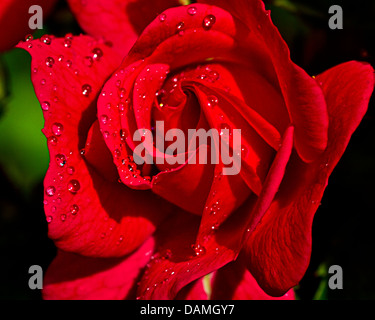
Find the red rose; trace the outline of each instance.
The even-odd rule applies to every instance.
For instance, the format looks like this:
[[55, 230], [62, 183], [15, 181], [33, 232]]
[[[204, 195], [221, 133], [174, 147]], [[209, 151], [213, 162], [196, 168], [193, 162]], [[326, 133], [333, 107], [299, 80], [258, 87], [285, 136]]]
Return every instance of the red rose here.
[[44, 17], [51, 11], [56, 1], [54, 0], [2, 0], [0, 3], [0, 30], [2, 30], [0, 41], [0, 52], [10, 49], [28, 34], [34, 33], [32, 32], [36, 31], [29, 28], [29, 20], [34, 15], [29, 13], [29, 8], [34, 5], [38, 5], [42, 7]]
[[[366, 63], [350, 62], [337, 66], [314, 78], [290, 61], [288, 49], [271, 20], [261, 1], [202, 1], [198, 4], [170, 8], [150, 22], [161, 10], [177, 5], [177, 1], [155, 1], [154, 8], [142, 1], [69, 1], [84, 30], [93, 36], [46, 37], [20, 45], [32, 54], [32, 80], [45, 117], [44, 129], [50, 153], [50, 166], [45, 179], [45, 210], [51, 237], [60, 251], [46, 274], [44, 296], [48, 299], [134, 299], [208, 298], [201, 279], [211, 272], [212, 299], [263, 299], [286, 294], [283, 298], [293, 298], [293, 291], [288, 291], [300, 281], [308, 265], [311, 251], [311, 225], [329, 176], [343, 153], [353, 132], [365, 113], [374, 85], [373, 69]], [[178, 166], [163, 164], [137, 166], [131, 156], [136, 144], [132, 137], [136, 129], [152, 129], [155, 121], [164, 121], [167, 129], [241, 129], [241, 169], [238, 175], [221, 175], [224, 164], [185, 164]], [[154, 150], [156, 157], [164, 157], [163, 150]], [[209, 146], [202, 144], [198, 147], [209, 152]]]

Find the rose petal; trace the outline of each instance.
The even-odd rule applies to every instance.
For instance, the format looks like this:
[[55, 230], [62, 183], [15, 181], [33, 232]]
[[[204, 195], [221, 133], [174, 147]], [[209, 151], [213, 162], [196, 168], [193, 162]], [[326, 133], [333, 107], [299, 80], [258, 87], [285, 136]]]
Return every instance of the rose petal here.
[[176, 300], [208, 300], [208, 295], [204, 287], [204, 278], [201, 278], [191, 283], [182, 289], [178, 294], [176, 298]]
[[101, 132], [99, 128], [98, 120], [96, 120], [90, 129], [88, 135], [85, 147], [85, 159], [96, 171], [99, 174], [105, 179], [113, 182], [117, 182], [119, 178], [118, 173], [114, 165], [112, 156], [105, 143]]
[[68, 2], [72, 11], [77, 18], [82, 28], [89, 34], [95, 37], [101, 36], [113, 42], [115, 49], [125, 55], [132, 46], [145, 27], [160, 13], [168, 8], [179, 5], [179, 0], [154, 0], [151, 5], [148, 0], [92, 0], [88, 1], [74, 0], [69, 0]]
[[328, 119], [327, 108], [322, 91], [312, 78], [308, 76], [305, 72], [291, 61], [288, 47], [281, 37], [277, 29], [273, 24], [271, 20], [269, 11], [265, 10], [263, 1], [257, 0], [249, 2], [244, 0], [239, 0], [232, 4], [224, 0], [215, 1], [211, 0], [198, 0], [202, 3], [213, 4], [225, 9], [247, 25], [249, 30], [259, 40], [259, 46], [263, 48], [265, 54], [269, 56], [271, 60], [271, 65], [275, 68], [280, 88], [283, 93], [292, 123], [295, 127], [295, 142], [298, 153], [303, 160], [309, 162], [317, 158], [325, 149], [327, 145]]
[[320, 203], [329, 176], [344, 152], [352, 134], [359, 124], [366, 111], [370, 97], [374, 87], [374, 75], [372, 67], [367, 64], [356, 62], [349, 62], [332, 68], [317, 77], [317, 81], [321, 83], [327, 102], [330, 120], [328, 146], [326, 151], [315, 162], [308, 164], [302, 162], [298, 156], [294, 154], [287, 168], [286, 174], [275, 199], [260, 223], [250, 237], [245, 247], [248, 268], [262, 288], [270, 295], [281, 295], [299, 282], [305, 272], [309, 262], [311, 251], [311, 229], [314, 215]]
[[240, 257], [239, 259], [225, 266], [214, 273], [212, 280], [212, 293], [211, 300], [294, 300], [294, 291], [291, 289], [284, 295], [278, 298], [267, 295], [259, 286], [254, 278], [246, 268], [245, 261]]
[[[50, 165], [44, 182], [45, 190], [45, 210], [49, 227], [49, 237], [54, 240], [57, 247], [64, 250], [90, 256], [121, 256], [133, 251], [147, 239], [166, 215], [169, 206], [151, 194], [136, 193], [122, 185], [107, 179], [86, 162], [83, 152], [90, 127], [96, 120], [96, 98], [103, 83], [118, 62], [118, 57], [106, 45], [87, 36], [60, 38], [45, 36], [39, 40], [20, 44], [19, 46], [29, 51], [32, 56], [32, 79], [37, 96], [44, 110], [45, 124], [43, 131], [48, 139], [50, 156]], [[100, 52], [100, 60], [87, 59]], [[144, 196], [149, 196], [149, 202], [143, 202]], [[32, 48], [28, 46], [31, 42]]]
[[59, 250], [57, 256], [48, 269], [44, 279], [43, 298], [47, 300], [112, 300], [135, 299], [133, 288], [134, 288], [141, 271], [148, 261], [153, 250], [154, 243], [153, 239], [149, 239], [135, 252], [123, 258], [97, 258], [85, 257]]
[[251, 196], [248, 201], [234, 214], [212, 235], [206, 241], [204, 246], [192, 248], [192, 246], [195, 242], [200, 220], [198, 216], [193, 215], [182, 212], [178, 212], [163, 223], [163, 226], [155, 233], [155, 237], [157, 246], [156, 253], [151, 260], [140, 283], [137, 296], [141, 299], [174, 299], [179, 291], [188, 284], [222, 267], [235, 259], [241, 247], [241, 240], [246, 228], [245, 222], [249, 212], [253, 207], [255, 199]]

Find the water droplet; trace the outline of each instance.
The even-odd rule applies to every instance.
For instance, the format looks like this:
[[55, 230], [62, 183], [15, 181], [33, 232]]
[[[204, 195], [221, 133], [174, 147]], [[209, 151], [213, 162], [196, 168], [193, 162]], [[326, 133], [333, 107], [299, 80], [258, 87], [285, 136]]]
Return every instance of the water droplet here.
[[207, 102], [208, 107], [213, 107], [217, 105], [218, 103], [218, 98], [215, 96], [212, 95], [207, 98], [208, 102], [208, 104]]
[[48, 111], [50, 106], [50, 103], [47, 101], [43, 101], [45, 102], [42, 102], [41, 106], [43, 111]]
[[127, 130], [125, 129], [120, 129], [120, 138], [121, 140], [125, 140], [127, 138], [128, 134]]
[[46, 194], [51, 197], [52, 196], [55, 194], [56, 190], [57, 189], [53, 186], [50, 186], [46, 188]]
[[221, 123], [220, 128], [220, 134], [221, 136], [224, 135], [224, 130], [229, 130], [229, 135], [231, 135], [231, 128], [228, 124], [224, 123]]
[[55, 157], [57, 164], [61, 167], [63, 167], [66, 163], [66, 157], [62, 154], [57, 154]]
[[80, 150], [80, 153], [82, 156], [85, 155], [85, 149], [84, 148]]
[[121, 154], [120, 150], [119, 149], [115, 149], [114, 152], [114, 157], [116, 158], [120, 158]]
[[177, 32], [178, 32], [180, 35], [182, 31], [184, 31], [185, 26], [184, 22], [179, 22], [176, 27]]
[[121, 99], [125, 97], [126, 91], [124, 88], [121, 88], [119, 91], [119, 96]]
[[40, 41], [47, 45], [50, 45], [52, 40], [50, 36], [48, 35], [43, 35], [40, 39]]
[[86, 56], [84, 59], [84, 64], [89, 67], [91, 67], [93, 64], [93, 58], [89, 56]]
[[62, 222], [63, 220], [63, 223], [66, 219], [66, 214], [61, 214], [60, 218]]
[[25, 36], [25, 41], [28, 41], [26, 42], [33, 40], [33, 35], [29, 34]]
[[66, 61], [66, 65], [69, 69], [72, 65], [72, 61], [71, 60], [68, 60]]
[[241, 148], [241, 154], [244, 156], [246, 156], [248, 152], [248, 150], [246, 146], [244, 145], [242, 145]]
[[193, 15], [192, 16], [196, 14], [197, 12], [197, 11], [196, 7], [189, 7], [187, 11], [189, 15]]
[[47, 57], [45, 61], [46, 65], [50, 68], [52, 68], [55, 62], [55, 60], [51, 57]]
[[57, 139], [55, 136], [49, 136], [47, 140], [48, 144], [55, 146], [56, 145], [58, 140]]
[[105, 125], [108, 123], [108, 116], [106, 115], [102, 115], [100, 118], [102, 124]]
[[205, 17], [203, 21], [202, 26], [204, 30], [210, 30], [212, 28], [216, 21], [216, 17], [213, 15], [209, 15]]
[[41, 83], [40, 81], [41, 85], [45, 85], [46, 84], [46, 80], [45, 79], [41, 79]]
[[93, 59], [97, 61], [99, 61], [103, 55], [103, 53], [101, 49], [99, 48], [94, 48], [92, 51], [93, 55]]
[[205, 247], [198, 244], [197, 245], [193, 245], [193, 249], [194, 249], [196, 257], [197, 256], [202, 256], [206, 253], [206, 249]]
[[92, 91], [92, 87], [88, 84], [84, 84], [82, 87], [82, 94], [86, 97], [88, 97]]
[[76, 215], [78, 213], [79, 209], [78, 205], [74, 204], [70, 206], [70, 212], [72, 215]]
[[164, 14], [160, 14], [159, 17], [160, 22], [164, 22], [165, 21], [167, 17], [166, 14], [162, 13]]
[[62, 133], [64, 128], [62, 124], [60, 123], [54, 123], [52, 126], [52, 131], [55, 136], [60, 136]]
[[69, 39], [65, 39], [64, 42], [64, 47], [66, 48], [70, 48], [72, 44], [72, 41]]
[[80, 189], [80, 185], [79, 181], [75, 180], [71, 180], [68, 184], [68, 191], [69, 191], [73, 194], [77, 193]]
[[75, 171], [74, 167], [68, 167], [67, 169], [67, 173], [70, 175], [72, 175]]
[[211, 82], [215, 82], [220, 79], [220, 74], [217, 72], [213, 70], [211, 70], [208, 75], [209, 77], [209, 79]]
[[109, 139], [108, 138], [110, 135], [111, 134], [107, 131], [105, 131], [103, 132], [103, 136], [105, 139]]
[[53, 219], [52, 216], [47, 216], [46, 220], [48, 224], [52, 222]]

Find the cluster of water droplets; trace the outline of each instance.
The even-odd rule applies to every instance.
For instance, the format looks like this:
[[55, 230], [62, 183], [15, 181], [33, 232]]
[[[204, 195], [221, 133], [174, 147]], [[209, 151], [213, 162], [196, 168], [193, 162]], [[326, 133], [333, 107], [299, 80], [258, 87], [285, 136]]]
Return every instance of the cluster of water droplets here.
[[[216, 21], [216, 16], [211, 14], [208, 15], [203, 18], [202, 23], [202, 28], [207, 31], [209, 30], [215, 25]], [[182, 20], [176, 26], [176, 33], [181, 36], [183, 36], [185, 32], [185, 24]], [[187, 12], [189, 16], [194, 16], [198, 13], [198, 9], [194, 6], [190, 6], [187, 8]], [[159, 15], [159, 21], [162, 23], [166, 22], [168, 17], [165, 13], [163, 13]]]

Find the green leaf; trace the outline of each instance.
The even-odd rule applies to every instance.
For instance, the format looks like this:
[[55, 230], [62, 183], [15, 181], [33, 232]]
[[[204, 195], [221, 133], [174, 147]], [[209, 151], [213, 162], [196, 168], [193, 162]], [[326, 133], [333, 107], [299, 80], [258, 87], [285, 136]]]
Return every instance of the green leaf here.
[[327, 295], [328, 291], [328, 268], [326, 263], [321, 263], [323, 264], [320, 264], [316, 272], [316, 275], [321, 278], [321, 280], [317, 290], [314, 295], [313, 300], [326, 300], [328, 299]]
[[9, 76], [5, 87], [9, 88], [10, 96], [5, 100], [3, 115], [0, 121], [0, 164], [8, 176], [15, 185], [27, 195], [31, 192], [32, 188], [36, 183], [40, 182], [46, 171], [48, 164], [48, 152], [45, 138], [41, 132], [43, 125], [43, 117], [40, 105], [35, 95], [32, 84], [30, 79], [31, 59], [28, 53], [20, 49], [14, 49], [9, 52], [3, 54], [1, 58], [4, 62], [4, 66]]

